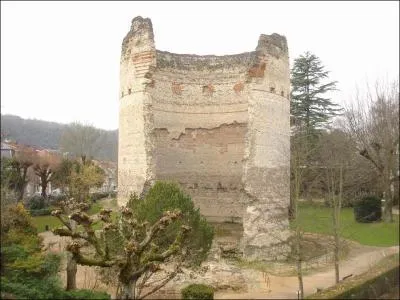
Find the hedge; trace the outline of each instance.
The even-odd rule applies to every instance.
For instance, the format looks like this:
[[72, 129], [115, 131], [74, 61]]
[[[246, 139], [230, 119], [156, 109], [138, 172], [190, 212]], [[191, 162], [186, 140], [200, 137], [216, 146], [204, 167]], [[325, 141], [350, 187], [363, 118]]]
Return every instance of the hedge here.
[[186, 300], [193, 299], [202, 299], [204, 300], [209, 299], [213, 299], [214, 295], [214, 291], [212, 287], [207, 285], [201, 284], [191, 284], [181, 290], [182, 299]]
[[381, 206], [381, 201], [379, 197], [373, 196], [367, 196], [356, 202], [354, 206], [354, 213], [356, 221], [362, 223], [368, 223], [376, 221], [381, 220], [382, 211]]
[[40, 216], [51, 215], [51, 214], [52, 209], [50, 208], [44, 208], [42, 209], [33, 209], [29, 210], [30, 214], [32, 217], [36, 216]]

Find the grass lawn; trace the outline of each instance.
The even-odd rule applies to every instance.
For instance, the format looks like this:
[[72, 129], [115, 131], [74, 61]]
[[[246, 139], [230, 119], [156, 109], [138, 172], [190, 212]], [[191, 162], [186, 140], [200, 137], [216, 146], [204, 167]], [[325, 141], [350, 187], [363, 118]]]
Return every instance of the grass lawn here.
[[[50, 230], [61, 226], [62, 224], [57, 218], [50, 215], [46, 216], [41, 216], [31, 217], [33, 218], [33, 222], [36, 226], [38, 230], [39, 233], [42, 232], [46, 231], [46, 225], [48, 225]], [[103, 208], [100, 200], [95, 203], [93, 203], [89, 210], [86, 212], [90, 215], [92, 215], [98, 213]], [[97, 230], [97, 229], [101, 229], [102, 225], [103, 224], [99, 223], [94, 225], [94, 229]], [[115, 220], [117, 216], [117, 214], [114, 210], [111, 214], [112, 219]]]
[[[375, 246], [390, 246], [399, 245], [399, 215], [394, 215], [394, 222], [389, 224], [389, 223], [380, 222], [374, 223], [360, 223], [356, 222], [354, 216], [352, 208], [343, 208], [340, 215], [341, 235], [344, 238], [356, 241], [361, 244]], [[331, 209], [317, 204], [300, 203], [299, 208], [299, 221], [302, 229], [307, 232], [327, 234], [332, 234], [332, 224]]]
[[42, 232], [46, 231], [45, 228], [46, 225], [48, 225], [50, 230], [54, 228], [60, 227], [62, 224], [56, 217], [50, 216], [35, 216], [37, 217], [32, 217], [33, 221], [33, 222], [37, 228], [39, 233]]

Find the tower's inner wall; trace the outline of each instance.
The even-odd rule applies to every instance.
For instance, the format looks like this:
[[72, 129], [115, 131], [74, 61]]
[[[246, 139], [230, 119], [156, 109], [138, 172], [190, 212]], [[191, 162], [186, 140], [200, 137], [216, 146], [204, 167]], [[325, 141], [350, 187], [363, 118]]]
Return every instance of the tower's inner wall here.
[[177, 181], [192, 197], [196, 205], [207, 218], [214, 221], [241, 220], [245, 207], [239, 200], [242, 188], [243, 162], [245, 151], [245, 138], [247, 130], [248, 108], [248, 92], [245, 85], [246, 75], [255, 59], [255, 52], [226, 56], [204, 56], [172, 54], [167, 52], [156, 51], [156, 69], [152, 76], [154, 85], [149, 91], [152, 99], [154, 123], [154, 150], [153, 155], [155, 179]]

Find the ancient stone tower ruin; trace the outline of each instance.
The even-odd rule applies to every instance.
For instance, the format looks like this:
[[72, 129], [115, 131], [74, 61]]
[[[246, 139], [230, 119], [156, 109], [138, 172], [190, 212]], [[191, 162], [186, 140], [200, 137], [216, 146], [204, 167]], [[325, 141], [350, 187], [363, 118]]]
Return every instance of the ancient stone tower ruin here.
[[289, 64], [286, 38], [277, 34], [260, 36], [255, 51], [225, 56], [177, 54], [156, 50], [151, 20], [137, 17], [132, 20], [131, 29], [123, 40], [120, 67], [119, 153], [118, 158], [118, 204], [123, 205], [132, 191], [140, 194], [156, 180], [172, 180], [178, 182], [191, 197], [204, 216], [213, 221], [242, 221], [244, 230], [242, 241], [244, 255], [248, 258], [277, 259], [288, 248], [284, 242], [288, 238], [289, 170]]

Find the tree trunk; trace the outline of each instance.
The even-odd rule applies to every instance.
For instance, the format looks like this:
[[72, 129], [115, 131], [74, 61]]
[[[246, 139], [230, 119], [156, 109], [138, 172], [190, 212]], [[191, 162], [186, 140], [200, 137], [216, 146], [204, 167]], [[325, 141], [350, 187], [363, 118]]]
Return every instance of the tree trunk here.
[[72, 254], [68, 253], [67, 264], [67, 286], [66, 290], [72, 290], [76, 289], [76, 278], [77, 268], [77, 264], [75, 260], [72, 256]]
[[117, 298], [125, 300], [131, 299], [135, 299], [134, 291], [133, 282], [129, 282], [127, 283], [120, 283], [122, 288], [120, 297]]
[[[340, 166], [339, 179], [339, 194], [337, 198], [336, 198], [334, 193], [334, 189], [332, 189], [332, 198], [334, 206], [333, 218], [334, 228], [334, 240], [335, 238], [334, 247], [334, 256], [335, 276], [335, 280], [336, 284], [340, 282], [339, 275], [340, 277], [339, 270], [339, 261], [340, 241], [339, 237], [340, 221], [340, 215], [342, 198], [343, 182], [343, 171], [342, 166]], [[332, 188], [334, 183], [332, 181]]]
[[25, 186], [23, 186], [19, 189], [18, 193], [18, 197], [17, 202], [22, 201], [23, 199], [24, 192]]
[[335, 268], [335, 280], [336, 284], [339, 283], [340, 279], [339, 278], [339, 240], [337, 235], [335, 235], [335, 241], [334, 256], [335, 264], [334, 262]]
[[[335, 280], [336, 284], [339, 283], [339, 254], [340, 246], [338, 225], [339, 219], [338, 221], [339, 215], [338, 209], [339, 211], [339, 209], [337, 201], [334, 201], [334, 211], [333, 215], [334, 231], [334, 258], [335, 276]], [[333, 197], [335, 197], [334, 194]]]
[[[46, 199], [47, 195], [46, 191], [48, 182], [47, 179], [47, 174], [42, 174], [41, 175], [41, 195], [44, 199], [45, 197]], [[47, 171], [45, 172], [47, 173]]]
[[383, 218], [385, 222], [393, 222], [393, 216], [392, 212], [393, 200], [391, 189], [391, 185], [390, 180], [388, 180], [386, 185], [385, 194], [385, 199], [384, 205]]
[[18, 197], [17, 202], [22, 201], [23, 199], [25, 188], [27, 184], [26, 179], [27, 174], [27, 170], [28, 168], [23, 167], [22, 169], [22, 173], [21, 184], [18, 184], [19, 188], [18, 193]]
[[297, 251], [296, 265], [298, 281], [299, 294], [299, 298], [302, 299], [304, 298], [303, 276], [302, 271], [302, 262], [300, 250], [300, 237], [297, 232], [296, 235], [297, 235], [296, 240], [296, 253]]
[[295, 168], [295, 192], [293, 205], [294, 217], [296, 223], [295, 236], [295, 245], [296, 261], [296, 265], [298, 281], [298, 285], [299, 291], [298, 289], [300, 299], [304, 298], [303, 276], [302, 271], [302, 258], [301, 251], [302, 251], [300, 243], [301, 243], [301, 235], [300, 228], [298, 222], [299, 222], [298, 213], [298, 205], [300, 190], [300, 176], [299, 163]]
[[[76, 261], [73, 257], [71, 253], [67, 252], [67, 266], [66, 270], [67, 274], [67, 290], [72, 290], [76, 289], [76, 281], [77, 265]], [[76, 226], [76, 222], [72, 220], [70, 220], [70, 224], [73, 231], [75, 230]]]

